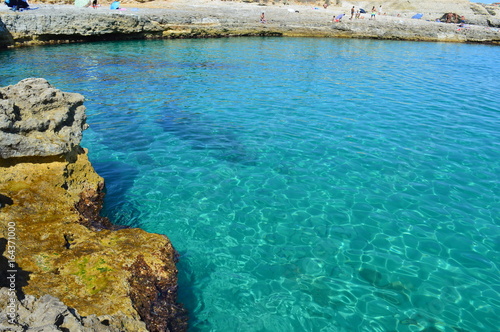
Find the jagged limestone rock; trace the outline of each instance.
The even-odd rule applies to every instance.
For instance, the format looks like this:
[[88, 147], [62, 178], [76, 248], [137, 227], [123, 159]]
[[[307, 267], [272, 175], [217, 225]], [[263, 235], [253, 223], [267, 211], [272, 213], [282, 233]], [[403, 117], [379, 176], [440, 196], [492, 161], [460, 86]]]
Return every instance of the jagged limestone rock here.
[[[265, 26], [260, 23], [253, 4], [245, 0], [240, 3], [195, 1], [175, 2], [168, 8], [142, 8], [133, 12], [95, 11], [74, 6], [58, 6], [56, 11], [48, 5], [42, 5], [35, 11], [24, 12], [20, 15], [0, 14], [0, 19], [5, 28], [3, 33], [0, 25], [0, 47], [106, 40], [168, 38], [196, 38], [240, 36], [292, 36], [393, 39], [460, 42], [475, 42], [499, 44], [500, 38], [496, 31], [484, 27], [495, 27], [493, 9], [485, 10], [483, 5], [475, 5], [467, 0], [391, 0], [374, 3], [366, 0], [333, 4], [324, 10], [315, 10], [305, 0], [288, 2], [293, 6], [301, 4], [300, 14], [287, 12], [280, 1], [266, 3], [266, 16], [269, 20]], [[384, 17], [377, 16], [377, 26], [372, 26], [363, 23], [369, 20], [354, 20], [347, 22], [341, 32], [335, 28], [340, 24], [332, 25], [332, 14], [344, 12], [348, 13], [352, 5], [370, 11], [374, 4], [378, 9], [381, 4]], [[411, 29], [417, 20], [410, 20], [417, 13], [422, 13], [423, 17], [420, 22], [431, 23], [449, 11], [465, 17], [467, 24], [478, 25], [472, 35], [462, 29], [443, 33], [437, 24], [420, 24], [420, 29]], [[391, 23], [396, 18], [404, 29], [393, 30]]]
[[29, 78], [21, 81], [17, 84], [0, 89], [0, 158], [43, 156], [50, 156], [68, 153], [81, 142], [82, 132], [86, 127], [85, 109], [83, 105], [84, 97], [76, 93], [66, 93], [52, 87], [45, 79], [37, 78]]
[[4, 15], [0, 17], [6, 29], [13, 39], [29, 39], [35, 44], [40, 43], [41, 45], [49, 34], [54, 39], [62, 38], [65, 40], [81, 40], [112, 39], [116, 36], [123, 35], [153, 34], [160, 33], [163, 29], [156, 22], [146, 17], [142, 17], [137, 15], [124, 15], [119, 12], [114, 13], [104, 12], [106, 13], [85, 12], [85, 8], [74, 7], [69, 9], [46, 12], [42, 15], [39, 14], [40, 10], [32, 15]]
[[[135, 321], [128, 317], [123, 315], [116, 316], [104, 315], [101, 316], [91, 315], [87, 317], [83, 317], [73, 308], [67, 306], [57, 298], [50, 295], [45, 295], [39, 298], [29, 295], [21, 300], [16, 296], [9, 295], [9, 288], [4, 287], [0, 289], [0, 331], [26, 331], [27, 326], [29, 331], [40, 331], [47, 332], [52, 331], [91, 332], [121, 332], [126, 325], [128, 331], [145, 331], [145, 324], [139, 321]], [[15, 310], [14, 316], [9, 309], [9, 303]]]
[[[177, 253], [167, 237], [137, 229], [118, 227], [99, 215], [103, 198], [104, 180], [96, 173], [88, 159], [87, 151], [76, 145], [80, 140], [85, 118], [82, 107], [83, 97], [73, 94], [68, 95], [50, 86], [45, 80], [28, 79], [15, 86], [0, 89], [3, 101], [2, 133], [9, 133], [14, 128], [36, 129], [36, 140], [26, 141], [23, 146], [26, 153], [19, 157], [17, 145], [2, 145], [2, 154], [14, 158], [0, 158], [0, 220], [9, 221], [0, 223], [0, 272], [0, 287], [9, 287], [9, 270], [15, 269], [15, 292], [26, 296], [26, 302], [19, 307], [18, 314], [26, 316], [27, 325], [21, 324], [24, 331], [57, 331], [62, 325], [77, 326], [73, 331], [79, 331], [79, 325], [101, 324], [92, 317], [107, 315], [104, 331], [115, 331], [108, 326], [120, 326], [120, 331], [184, 331], [187, 327], [186, 311], [177, 302]], [[79, 133], [69, 132], [59, 137], [62, 148], [53, 150], [53, 155], [33, 155], [30, 150], [40, 151], [39, 144], [62, 130], [69, 122], [68, 131], [74, 127]], [[84, 318], [80, 319], [65, 307], [72, 307]], [[15, 247], [15, 264], [10, 262], [12, 253], [11, 246]], [[21, 97], [15, 95], [24, 93], [23, 87], [30, 91]], [[4, 316], [0, 315], [0, 324], [4, 324]]]

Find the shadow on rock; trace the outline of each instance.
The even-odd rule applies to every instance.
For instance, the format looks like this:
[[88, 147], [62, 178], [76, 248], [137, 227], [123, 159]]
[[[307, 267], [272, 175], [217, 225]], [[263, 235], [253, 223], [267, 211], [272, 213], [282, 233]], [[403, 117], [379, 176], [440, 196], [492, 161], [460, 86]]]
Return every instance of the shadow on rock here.
[[0, 49], [2, 48], [6, 48], [14, 43], [14, 40], [12, 35], [8, 30], [4, 23], [3, 23], [1, 19], [0, 20]]
[[24, 271], [15, 263], [16, 245], [15, 240], [10, 241], [5, 238], [0, 238], [0, 251], [4, 253], [4, 255], [0, 256], [0, 287], [6, 287], [13, 291], [15, 290], [16, 294], [19, 299], [23, 299], [24, 295], [22, 288], [28, 285], [29, 276], [31, 272]]
[[10, 197], [0, 194], [0, 208], [2, 208], [6, 206], [7, 205], [11, 205], [13, 204], [13, 200]]

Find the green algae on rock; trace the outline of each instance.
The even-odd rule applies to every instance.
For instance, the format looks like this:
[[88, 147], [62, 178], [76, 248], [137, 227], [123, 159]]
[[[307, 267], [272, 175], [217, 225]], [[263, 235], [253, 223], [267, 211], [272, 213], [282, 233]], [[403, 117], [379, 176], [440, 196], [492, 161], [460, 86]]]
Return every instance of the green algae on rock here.
[[[143, 230], [113, 226], [107, 219], [99, 216], [103, 196], [104, 180], [96, 173], [88, 159], [87, 151], [78, 146], [82, 134], [70, 135], [74, 139], [55, 155], [31, 155], [27, 153], [20, 155], [8, 150], [13, 146], [0, 141], [0, 150], [7, 156], [19, 156], [0, 159], [0, 194], [5, 202], [0, 209], [0, 229], [5, 242], [8, 237], [9, 225], [15, 225], [15, 262], [18, 272], [15, 289], [20, 296], [34, 296], [40, 299], [48, 294], [56, 297], [66, 305], [75, 309], [81, 316], [95, 316], [111, 315], [111, 321], [135, 331], [184, 331], [187, 326], [186, 310], [177, 301], [177, 270], [175, 265], [177, 254], [168, 238], [162, 235], [148, 233]], [[5, 90], [22, 92], [30, 95], [32, 87], [46, 86], [48, 90], [37, 92], [39, 96], [48, 96], [10, 118], [10, 125], [1, 129], [3, 134], [16, 127], [18, 122], [29, 119], [28, 108], [36, 115], [46, 111], [53, 113], [50, 104], [70, 114], [61, 117], [68, 119], [78, 111], [83, 112], [81, 95], [62, 93], [42, 79], [22, 80], [17, 86], [0, 89], [3, 104], [20, 105], [18, 93], [5, 94]], [[51, 145], [51, 140], [61, 141], [61, 136], [56, 129], [48, 139], [42, 131], [28, 133], [33, 137], [40, 137], [38, 150], [43, 150], [43, 145]], [[39, 115], [30, 125], [35, 128], [47, 119]], [[84, 114], [79, 116], [78, 126], [80, 131], [85, 129]], [[0, 108], [0, 118], [5, 119], [5, 108]], [[4, 252], [3, 265], [7, 262], [7, 252]], [[1, 286], [8, 286], [3, 277]], [[18, 106], [7, 110], [20, 110]], [[27, 144], [22, 150], [28, 152]]]

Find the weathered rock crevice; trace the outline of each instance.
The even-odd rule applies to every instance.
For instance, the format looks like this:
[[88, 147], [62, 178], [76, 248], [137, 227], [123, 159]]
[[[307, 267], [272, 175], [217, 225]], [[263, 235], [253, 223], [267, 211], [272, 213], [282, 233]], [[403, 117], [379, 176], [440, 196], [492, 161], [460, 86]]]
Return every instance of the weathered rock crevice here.
[[[75, 205], [75, 209], [80, 215], [78, 223], [94, 231], [123, 229], [127, 227], [112, 224], [109, 219], [100, 215], [100, 212], [102, 208], [102, 204], [104, 197], [104, 183], [101, 181], [96, 189], [88, 189], [80, 193], [78, 202]], [[73, 171], [72, 170], [67, 173], [72, 175]], [[65, 186], [69, 187], [68, 183], [65, 183]]]

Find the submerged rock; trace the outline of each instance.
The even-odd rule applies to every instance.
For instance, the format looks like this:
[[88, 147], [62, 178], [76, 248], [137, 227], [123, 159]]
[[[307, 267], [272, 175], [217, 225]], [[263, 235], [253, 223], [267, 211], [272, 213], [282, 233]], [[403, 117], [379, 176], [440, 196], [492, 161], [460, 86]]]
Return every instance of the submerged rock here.
[[[58, 136], [60, 149], [39, 149], [34, 142], [32, 148], [37, 151], [58, 151], [51, 155], [29, 154], [28, 139], [19, 145], [2, 145], [2, 156], [0, 160], [0, 219], [8, 222], [0, 222], [0, 267], [0, 287], [11, 287], [6, 274], [10, 270], [15, 269], [15, 286], [11, 291], [20, 299], [38, 298], [31, 307], [21, 301], [16, 312], [18, 326], [35, 323], [31, 318], [27, 324], [23, 321], [27, 316], [22, 311], [38, 312], [37, 324], [60, 326], [67, 321], [85, 328], [68, 329], [72, 331], [85, 331], [93, 318], [96, 324], [102, 324], [96, 317], [107, 316], [106, 321], [109, 326], [119, 326], [126, 331], [184, 331], [187, 326], [186, 310], [177, 301], [177, 270], [175, 265], [177, 254], [168, 238], [162, 235], [148, 233], [142, 230], [115, 226], [99, 215], [103, 196], [104, 180], [96, 173], [87, 157], [87, 151], [78, 146], [84, 126], [84, 114], [71, 121], [53, 121], [62, 124], [74, 123], [79, 134], [70, 133]], [[33, 128], [41, 122], [46, 130], [37, 131], [36, 137], [42, 142], [48, 141], [45, 135], [54, 136], [60, 131], [49, 129], [65, 127], [45, 123], [43, 114], [59, 114], [58, 118], [73, 118], [62, 110], [74, 115], [82, 109], [83, 97], [77, 95], [64, 98], [67, 94], [53, 88], [45, 80], [30, 79], [21, 82], [21, 86], [37, 86], [38, 96], [26, 97], [23, 89], [10, 87], [1, 89], [4, 105], [20, 105], [10, 108], [15, 114], [23, 113], [3, 122], [10, 125], [0, 128], [0, 136], [11, 132], [11, 128]], [[18, 150], [11, 147], [23, 145], [23, 158], [7, 158], [3, 156], [19, 156]], [[32, 126], [17, 123], [30, 118], [36, 118]], [[29, 100], [37, 102], [33, 108], [29, 107]], [[5, 317], [0, 314], [0, 324], [4, 324]], [[104, 331], [115, 331], [105, 326]], [[77, 314], [65, 306], [76, 309]], [[36, 114], [28, 114], [30, 108]]]

